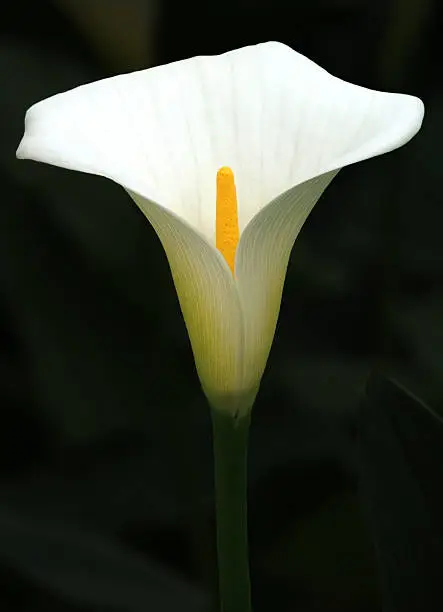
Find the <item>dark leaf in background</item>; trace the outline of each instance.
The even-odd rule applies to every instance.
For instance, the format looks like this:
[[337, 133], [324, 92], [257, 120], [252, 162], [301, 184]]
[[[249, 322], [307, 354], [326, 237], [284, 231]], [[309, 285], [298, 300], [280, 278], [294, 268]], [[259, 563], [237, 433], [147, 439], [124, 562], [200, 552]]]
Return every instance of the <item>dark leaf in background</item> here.
[[380, 568], [383, 595], [386, 612], [430, 612], [443, 610], [443, 532], [442, 523], [443, 509], [442, 486], [443, 464], [443, 421], [425, 405], [397, 383], [374, 373], [369, 380], [360, 416], [361, 484], [364, 505], [371, 525]]
[[153, 561], [129, 550], [115, 541], [82, 531], [74, 525], [56, 525], [39, 521], [0, 509], [0, 562], [31, 579], [40, 586], [63, 597], [69, 602], [88, 605], [92, 609], [137, 612], [172, 610], [183, 612], [204, 612], [209, 608], [206, 595], [188, 584], [170, 570]]

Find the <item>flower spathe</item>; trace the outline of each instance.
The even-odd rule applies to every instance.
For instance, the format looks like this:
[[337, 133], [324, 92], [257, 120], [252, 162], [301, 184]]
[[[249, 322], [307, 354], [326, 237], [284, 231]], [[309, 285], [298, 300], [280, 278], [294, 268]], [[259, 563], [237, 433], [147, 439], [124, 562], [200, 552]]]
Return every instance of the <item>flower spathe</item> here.
[[[37, 103], [27, 111], [24, 134], [16, 156], [107, 177], [123, 186], [153, 226], [166, 252], [190, 339], [201, 384], [212, 405], [238, 414], [250, 410], [263, 373], [274, 336], [288, 260], [296, 237], [309, 213], [336, 173], [343, 167], [398, 148], [412, 138], [420, 128], [424, 111], [422, 101], [412, 96], [373, 91], [340, 80], [282, 43], [269, 42], [210, 57], [197, 57], [84, 85]], [[216, 245], [216, 172], [225, 165], [233, 170], [238, 198], [239, 241], [236, 249], [234, 275]]]

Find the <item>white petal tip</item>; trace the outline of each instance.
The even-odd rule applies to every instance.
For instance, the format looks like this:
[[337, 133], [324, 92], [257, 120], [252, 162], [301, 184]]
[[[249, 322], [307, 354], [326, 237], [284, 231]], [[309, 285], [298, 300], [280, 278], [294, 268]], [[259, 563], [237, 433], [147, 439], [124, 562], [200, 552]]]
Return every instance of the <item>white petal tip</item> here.
[[22, 139], [16, 151], [16, 158], [19, 159], [26, 159], [25, 147], [23, 141], [25, 139]]
[[34, 117], [35, 113], [34, 109], [43, 103], [37, 103], [30, 107], [26, 112], [24, 124], [24, 133], [16, 151], [16, 159], [38, 159], [38, 151], [33, 151], [32, 142], [38, 136], [41, 131], [44, 138], [45, 134], [45, 129], [41, 130], [38, 129], [40, 124], [39, 117]]
[[423, 101], [416, 97], [411, 96], [410, 113], [410, 126], [411, 138], [420, 130], [423, 120], [425, 111], [425, 107]]

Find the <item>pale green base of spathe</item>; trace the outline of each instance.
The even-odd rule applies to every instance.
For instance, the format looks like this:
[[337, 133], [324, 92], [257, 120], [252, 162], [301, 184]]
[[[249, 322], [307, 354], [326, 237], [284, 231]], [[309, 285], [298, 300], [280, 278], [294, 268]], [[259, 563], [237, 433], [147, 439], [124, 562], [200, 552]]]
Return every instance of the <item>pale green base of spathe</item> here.
[[258, 392], [258, 387], [252, 390], [227, 393], [221, 393], [203, 388], [205, 394], [212, 409], [218, 412], [230, 415], [235, 419], [239, 419], [245, 417], [250, 414]]

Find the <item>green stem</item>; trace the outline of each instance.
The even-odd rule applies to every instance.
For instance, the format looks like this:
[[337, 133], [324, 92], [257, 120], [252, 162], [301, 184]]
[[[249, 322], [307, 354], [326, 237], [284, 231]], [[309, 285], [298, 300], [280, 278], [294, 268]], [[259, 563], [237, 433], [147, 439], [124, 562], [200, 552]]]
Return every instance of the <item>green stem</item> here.
[[221, 612], [251, 612], [251, 605], [248, 550], [247, 517], [247, 451], [250, 416], [235, 418], [230, 414], [214, 408], [212, 411], [215, 480], [219, 589]]

